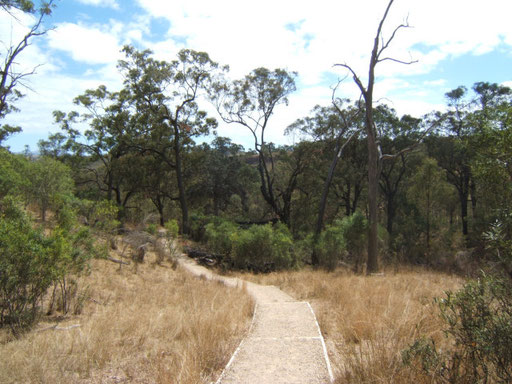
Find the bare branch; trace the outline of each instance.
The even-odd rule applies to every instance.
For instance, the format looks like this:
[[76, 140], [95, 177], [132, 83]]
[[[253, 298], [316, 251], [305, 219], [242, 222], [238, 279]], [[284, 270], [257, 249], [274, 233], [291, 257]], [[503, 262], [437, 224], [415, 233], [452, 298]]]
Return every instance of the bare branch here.
[[387, 160], [394, 159], [407, 153], [412, 151], [418, 147], [423, 141], [428, 134], [435, 128], [439, 126], [444, 120], [445, 119], [441, 118], [432, 123], [429, 128], [424, 131], [419, 139], [412, 145], [394, 154], [380, 154], [380, 158], [382, 161]]
[[[390, 43], [392, 42], [396, 35], [399, 30], [405, 28], [409, 28], [411, 27], [407, 24], [401, 24], [395, 28], [392, 34], [388, 40], [387, 39], [386, 43], [382, 43], [381, 49], [379, 51], [378, 56], [389, 47]], [[382, 36], [382, 42], [384, 41]]]
[[345, 64], [334, 64], [335, 68], [336, 66], [341, 67], [347, 69], [352, 75], [354, 81], [359, 88], [362, 94], [366, 94], [366, 89], [362, 83], [358, 76], [355, 72], [349, 65]]
[[389, 61], [395, 62], [400, 64], [409, 65], [413, 64], [418, 63], [418, 60], [403, 61], [398, 59], [387, 57], [386, 58], [380, 59], [378, 60], [379, 64], [380, 62]]

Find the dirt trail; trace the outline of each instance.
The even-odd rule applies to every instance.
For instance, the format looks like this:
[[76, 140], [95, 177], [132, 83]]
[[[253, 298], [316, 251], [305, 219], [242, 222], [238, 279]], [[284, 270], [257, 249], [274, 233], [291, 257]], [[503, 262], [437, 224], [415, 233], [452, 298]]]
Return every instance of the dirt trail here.
[[254, 298], [256, 302], [255, 313], [249, 334], [242, 342], [218, 380], [217, 384], [229, 384], [234, 383], [255, 384], [274, 383], [272, 384], [329, 383], [333, 381], [331, 368], [326, 351], [325, 344], [313, 311], [309, 303], [297, 301], [276, 287], [272, 286], [265, 286], [243, 281], [239, 279], [220, 276], [197, 264], [193, 260], [183, 257], [180, 261], [181, 265], [195, 275], [202, 275], [206, 278], [220, 280], [230, 286], [240, 286], [245, 283], [248, 291]]

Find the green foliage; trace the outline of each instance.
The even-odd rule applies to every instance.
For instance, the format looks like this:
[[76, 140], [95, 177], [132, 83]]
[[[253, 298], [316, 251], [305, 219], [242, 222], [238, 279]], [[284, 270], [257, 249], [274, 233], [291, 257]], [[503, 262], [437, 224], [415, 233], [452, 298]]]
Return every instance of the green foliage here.
[[155, 235], [157, 231], [157, 224], [153, 223], [149, 223], [148, 225], [147, 223], [146, 230], [147, 232], [152, 235]]
[[179, 233], [179, 225], [177, 220], [176, 219], [172, 219], [172, 220], [167, 221], [164, 226], [167, 232], [167, 235], [171, 238], [177, 238]]
[[248, 229], [235, 232], [231, 235], [232, 249], [231, 255], [233, 263], [236, 268], [252, 270], [258, 272], [265, 272], [293, 267], [298, 263], [293, 252], [293, 241], [290, 233], [286, 226], [278, 224], [274, 230], [271, 224], [265, 225], [253, 225]]
[[357, 270], [362, 262], [362, 258], [365, 252], [368, 230], [368, 222], [361, 212], [358, 211], [351, 216], [347, 216], [340, 220], [336, 220], [332, 225], [328, 226], [321, 234], [316, 245], [315, 249], [319, 257], [319, 264], [330, 270], [334, 269], [340, 260], [345, 259], [354, 263]]
[[332, 225], [327, 226], [320, 236], [315, 247], [315, 252], [317, 252], [319, 263], [320, 265], [329, 270], [334, 270], [344, 255], [346, 246], [341, 221], [338, 220]]
[[457, 293], [447, 292], [446, 297], [437, 301], [441, 312], [441, 316], [447, 326], [444, 333], [453, 342], [451, 348], [445, 351], [438, 350], [432, 340], [423, 339], [417, 341], [408, 349], [403, 352], [404, 363], [420, 368], [427, 376], [437, 378], [436, 382], [457, 383], [510, 383], [512, 379], [512, 286], [511, 281], [487, 276], [468, 283]]
[[43, 234], [41, 230], [34, 229], [30, 220], [12, 199], [1, 200], [0, 241], [0, 326], [9, 325], [15, 334], [22, 328], [32, 324], [36, 318], [39, 304], [42, 297], [48, 288], [57, 278], [59, 273], [56, 267], [60, 254], [54, 251], [54, 242]]
[[73, 188], [73, 181], [71, 177], [71, 170], [64, 164], [52, 158], [44, 157], [32, 162], [29, 162], [27, 171], [28, 183], [26, 192], [30, 201], [37, 203], [41, 211], [42, 220], [46, 221], [46, 211], [51, 208], [56, 210], [63, 206], [63, 201], [68, 196], [72, 195]]
[[205, 242], [206, 226], [210, 219], [207, 215], [195, 212], [190, 215], [189, 222], [189, 235], [192, 240], [200, 242]]
[[28, 182], [27, 176], [24, 170], [27, 168], [27, 160], [22, 156], [11, 154], [5, 148], [0, 148], [0, 199], [8, 195], [19, 196], [22, 194], [25, 189]]
[[232, 237], [238, 230], [238, 226], [234, 223], [230, 221], [218, 218], [215, 220], [207, 224], [205, 229], [206, 233], [207, 244], [210, 249], [214, 252], [219, 254], [228, 256], [231, 252], [232, 248]]
[[512, 214], [506, 210], [502, 210], [501, 218], [492, 223], [488, 231], [484, 233], [484, 238], [487, 244], [487, 249], [491, 251], [491, 259], [497, 262], [502, 270], [499, 272], [505, 272], [512, 279]]
[[[77, 226], [76, 215], [75, 211], [71, 205], [66, 203], [57, 213], [56, 227], [47, 235], [40, 229], [36, 228], [34, 224], [14, 199], [9, 197], [1, 200], [0, 205], [0, 270], [0, 326], [9, 325], [15, 334], [35, 321], [41, 305], [41, 300], [51, 285], [60, 287], [62, 310], [67, 313], [70, 303], [70, 276], [80, 274], [86, 270], [88, 260], [93, 256], [98, 254], [88, 228]], [[53, 305], [54, 294], [50, 303], [50, 312]], [[76, 294], [76, 283], [73, 290]]]
[[355, 258], [360, 257], [364, 252], [366, 245], [368, 230], [368, 223], [365, 217], [360, 211], [356, 211], [353, 215], [344, 218], [341, 222], [341, 226], [345, 240], [346, 250]]
[[95, 202], [84, 200], [82, 209], [88, 212], [87, 218], [92, 227], [108, 233], [113, 233], [116, 228], [118, 228], [120, 223], [117, 218], [119, 214], [119, 207], [114, 202], [107, 200], [103, 200], [99, 202]]

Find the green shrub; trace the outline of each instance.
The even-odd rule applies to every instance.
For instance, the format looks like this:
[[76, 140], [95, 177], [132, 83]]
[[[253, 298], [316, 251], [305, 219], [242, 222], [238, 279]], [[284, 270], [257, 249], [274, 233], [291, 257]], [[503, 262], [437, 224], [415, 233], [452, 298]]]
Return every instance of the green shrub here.
[[153, 223], [149, 223], [148, 225], [147, 223], [146, 230], [147, 232], [152, 235], [155, 235], [157, 231], [157, 224]]
[[[42, 299], [48, 289], [53, 285], [55, 294], [58, 286], [61, 296], [61, 308], [66, 314], [70, 307], [70, 292], [76, 292], [76, 283], [74, 287], [70, 275], [78, 275], [86, 269], [88, 260], [97, 253], [88, 229], [79, 227], [70, 223], [67, 216], [62, 227], [58, 226], [52, 230], [51, 234], [45, 235], [42, 230], [36, 228], [33, 222], [17, 204], [12, 198], [6, 198], [0, 202], [0, 326], [10, 326], [14, 334], [18, 334], [21, 329], [30, 325], [37, 319]], [[54, 294], [50, 302], [50, 311], [53, 306]]]
[[418, 340], [408, 349], [403, 352], [404, 362], [421, 370], [425, 375], [436, 378], [438, 382], [461, 383], [508, 383], [512, 382], [512, 286], [510, 281], [492, 277], [484, 276], [480, 279], [468, 283], [459, 291], [455, 293], [448, 292], [445, 298], [438, 300], [441, 316], [447, 326], [445, 334], [452, 342], [452, 348], [442, 352], [438, 350], [432, 340], [424, 339]]
[[355, 264], [356, 271], [358, 270], [364, 256], [366, 248], [368, 225], [366, 218], [358, 211], [352, 215], [336, 221], [322, 232], [316, 244], [315, 250], [319, 258], [320, 265], [330, 270], [334, 269], [340, 260], [345, 259]]
[[232, 257], [233, 263], [236, 268], [247, 269], [259, 272], [265, 272], [273, 270], [292, 267], [297, 264], [293, 252], [293, 243], [291, 235], [288, 229], [283, 225], [277, 225], [274, 230], [271, 224], [266, 225], [254, 225], [246, 230], [241, 230], [233, 233], [231, 237], [232, 247]]
[[356, 211], [353, 215], [344, 218], [341, 222], [341, 227], [345, 241], [346, 250], [354, 260], [361, 258], [365, 251], [367, 243], [368, 227], [368, 223], [365, 217], [360, 211]]
[[238, 226], [234, 223], [229, 221], [220, 219], [217, 219], [212, 222], [207, 224], [205, 229], [206, 233], [206, 238], [207, 244], [209, 248], [212, 252], [227, 256], [231, 253], [232, 245], [231, 239], [233, 234], [238, 230]]
[[20, 208], [16, 207], [15, 203], [11, 200], [4, 199], [2, 203], [0, 226], [0, 325], [9, 325], [15, 334], [22, 328], [31, 324], [35, 321], [38, 311], [38, 306], [43, 295], [58, 277], [58, 270], [55, 266], [58, 261], [54, 258], [58, 256], [52, 250], [52, 241], [44, 236], [43, 231], [33, 228], [32, 223]]
[[171, 238], [177, 238], [179, 233], [179, 225], [176, 219], [174, 219], [167, 221], [164, 225], [164, 226], [167, 232], [167, 235]]
[[276, 223], [273, 228], [273, 236], [272, 240], [273, 248], [273, 258], [276, 268], [279, 269], [295, 267], [297, 265], [298, 261], [294, 252], [294, 245], [293, 238], [287, 226], [281, 223]]
[[198, 213], [192, 213], [189, 218], [189, 235], [192, 240], [199, 242], [205, 242], [206, 225], [210, 222], [210, 218], [204, 214]]
[[116, 231], [120, 224], [118, 220], [119, 212], [119, 207], [114, 202], [107, 200], [95, 201], [84, 199], [72, 199], [71, 201], [77, 215], [82, 216], [85, 220], [86, 224], [92, 228], [112, 234]]
[[319, 262], [322, 267], [332, 270], [337, 266], [338, 262], [342, 259], [345, 252], [345, 241], [343, 233], [343, 229], [341, 225], [341, 221], [337, 221], [332, 225], [327, 226], [320, 236], [315, 246], [315, 252], [317, 253]]

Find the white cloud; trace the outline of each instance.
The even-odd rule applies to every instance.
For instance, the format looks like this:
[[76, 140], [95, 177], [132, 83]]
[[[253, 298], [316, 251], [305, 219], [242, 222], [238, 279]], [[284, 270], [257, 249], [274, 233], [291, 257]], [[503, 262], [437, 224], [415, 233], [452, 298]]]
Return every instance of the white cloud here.
[[119, 9], [119, 5], [117, 1], [115, 0], [76, 0], [79, 2], [83, 4], [96, 6], [103, 7], [107, 7], [115, 9]]
[[48, 34], [50, 47], [56, 50], [66, 51], [75, 61], [83, 62], [89, 64], [105, 64], [115, 62], [121, 57], [119, 52], [121, 47], [119, 40], [115, 33], [104, 28], [101, 29], [96, 26], [88, 26], [80, 24], [66, 23], [57, 24], [57, 28]]
[[[139, 4], [154, 17], [161, 17], [171, 21], [168, 37], [185, 35], [188, 47], [209, 52], [214, 59], [230, 65], [234, 76], [242, 76], [257, 66], [276, 67], [285, 67], [299, 72], [303, 83], [311, 85], [318, 83], [326, 71], [338, 73], [344, 72], [332, 68], [333, 63], [348, 63], [364, 78], [367, 71], [368, 60], [376, 29], [387, 2], [380, 0], [369, 0], [349, 3], [326, 0], [307, 2], [264, 0], [254, 3], [229, 0], [198, 0], [192, 1], [138, 0]], [[380, 65], [377, 72], [381, 76], [390, 76], [427, 73], [448, 56], [458, 56], [466, 53], [483, 54], [497, 47], [501, 41], [512, 41], [512, 31], [507, 20], [511, 6], [508, 0], [490, 0], [484, 4], [477, 0], [430, 0], [396, 1], [391, 10], [384, 28], [385, 36], [390, 36], [394, 28], [408, 16], [412, 28], [400, 31], [388, 52], [391, 57], [406, 60], [419, 60], [417, 64], [406, 66], [390, 62]], [[415, 48], [419, 44], [429, 48], [422, 52]], [[295, 26], [293, 31], [285, 27], [291, 24]]]
[[[122, 55], [118, 52], [123, 44], [136, 43], [137, 47], [152, 49], [158, 59], [173, 60], [179, 49], [185, 47], [208, 52], [214, 61], [231, 66], [231, 77], [241, 77], [258, 66], [273, 68], [280, 67], [299, 72], [300, 90], [290, 97], [290, 105], [279, 109], [271, 122], [277, 136], [297, 118], [307, 115], [315, 104], [329, 104], [331, 96], [330, 86], [334, 85], [336, 78], [344, 76], [345, 72], [332, 66], [336, 63], [348, 63], [366, 82], [369, 56], [377, 26], [388, 1], [382, 0], [343, 1], [321, 0], [307, 2], [284, 0], [261, 0], [257, 2], [234, 0], [135, 0], [144, 10], [125, 20], [110, 21], [103, 25], [88, 22], [59, 24], [57, 30], [48, 34], [48, 52], [33, 46], [22, 63], [50, 63], [41, 70], [52, 72], [56, 65], [64, 65], [65, 60], [58, 55], [58, 51], [65, 52], [74, 60], [93, 67], [84, 73], [86, 79], [94, 79], [114, 89], [121, 83], [114, 64]], [[509, 22], [512, 6], [511, 0], [488, 0], [484, 3], [480, 0], [395, 0], [384, 29], [385, 36], [390, 36], [394, 28], [408, 16], [412, 28], [402, 30], [398, 33], [387, 55], [402, 60], [419, 60], [416, 64], [404, 66], [390, 61], [378, 65], [377, 74], [376, 98], [392, 97], [394, 107], [398, 112], [419, 115], [439, 107], [432, 96], [446, 85], [441, 79], [415, 83], [407, 76], [427, 75], [444, 60], [467, 54], [482, 55], [506, 44], [512, 47], [512, 30]], [[84, 84], [73, 76], [67, 81], [55, 81], [53, 87], [64, 87], [61, 98], [70, 99], [85, 90]], [[349, 76], [339, 88], [339, 96], [357, 98], [359, 93]], [[151, 19], [166, 19], [170, 26], [166, 34], [156, 36], [151, 29]], [[77, 0], [91, 5], [117, 8], [121, 2], [112, 0]], [[0, 31], [2, 37], [8, 36], [12, 28], [1, 20]], [[241, 136], [240, 129], [225, 128], [230, 135]], [[66, 84], [72, 82], [78, 87], [68, 94]], [[58, 95], [44, 95], [58, 99]], [[122, 17], [117, 11], [115, 17]], [[287, 28], [292, 23], [295, 27]]]

